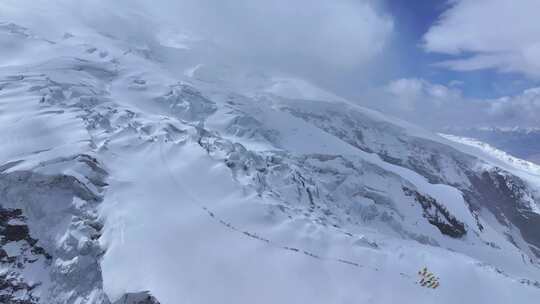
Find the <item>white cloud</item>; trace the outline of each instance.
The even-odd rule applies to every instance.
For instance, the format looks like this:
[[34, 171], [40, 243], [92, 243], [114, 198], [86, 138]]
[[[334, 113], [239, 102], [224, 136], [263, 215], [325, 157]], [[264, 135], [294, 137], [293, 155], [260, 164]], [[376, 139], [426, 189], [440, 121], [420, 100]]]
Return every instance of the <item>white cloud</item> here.
[[521, 0], [517, 1], [503, 0], [452, 0], [450, 8], [445, 12], [437, 23], [431, 27], [424, 37], [424, 46], [427, 51], [453, 55], [457, 58], [440, 63], [438, 65], [454, 70], [465, 71], [494, 68], [504, 72], [520, 72], [532, 77], [540, 77], [540, 23], [537, 16], [540, 9], [540, 0]]
[[411, 78], [403, 78], [391, 82], [385, 87], [385, 91], [391, 94], [390, 106], [396, 106], [402, 111], [410, 111], [415, 112], [419, 110], [419, 108], [439, 108], [462, 98], [460, 90], [447, 86], [432, 83], [423, 79]]
[[150, 2], [141, 0], [141, 6], [158, 18], [167, 22], [171, 26], [184, 28], [202, 37], [209, 39], [217, 45], [234, 54], [279, 62], [284, 59], [288, 64], [291, 60], [309, 61], [342, 66], [361, 64], [369, 60], [381, 51], [393, 29], [393, 22], [391, 18], [375, 10], [372, 0], [336, 0], [332, 1], [320, 0], [299, 0], [293, 1], [283, 0], [263, 1], [241, 0], [230, 1], [216, 0], [157, 0]]
[[516, 124], [523, 124], [529, 126], [540, 126], [540, 87], [526, 90], [520, 94], [515, 96], [500, 98], [492, 102], [489, 108], [489, 114], [496, 120], [504, 122], [513, 122]]
[[146, 39], [154, 33], [173, 32], [188, 33], [209, 41], [216, 47], [220, 47], [220, 54], [244, 58], [260, 64], [289, 66], [301, 61], [307, 64], [317, 64], [341, 67], [355, 65], [362, 65], [381, 52], [393, 30], [393, 20], [376, 8], [376, 0], [280, 0], [264, 1], [242, 0], [227, 1], [219, 0], [118, 0], [114, 1], [102, 0], [55, 0], [51, 1], [39, 0], [4, 0], [0, 4], [0, 18], [5, 19], [16, 19], [24, 24], [32, 24], [50, 31], [66, 31], [76, 26], [75, 22], [83, 22], [87, 25], [98, 27], [100, 31]]
[[[434, 84], [425, 79], [411, 78], [405, 78], [392, 81], [381, 89], [377, 91], [366, 101], [365, 105], [423, 126], [432, 128], [486, 126], [491, 127], [540, 127], [540, 87], [526, 90], [518, 94], [494, 99], [476, 99], [466, 97], [451, 81], [448, 85]], [[376, 102], [382, 100], [386, 102]]]

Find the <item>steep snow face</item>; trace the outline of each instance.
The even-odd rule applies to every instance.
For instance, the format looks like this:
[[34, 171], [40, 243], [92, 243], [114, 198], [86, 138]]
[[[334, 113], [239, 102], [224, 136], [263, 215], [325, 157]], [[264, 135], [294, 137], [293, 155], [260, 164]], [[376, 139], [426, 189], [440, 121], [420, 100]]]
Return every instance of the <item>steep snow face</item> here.
[[[103, 174], [95, 160], [85, 155], [80, 155], [73, 159], [57, 159], [32, 170], [17, 170], [1, 173], [0, 184], [2, 207], [2, 213], [5, 219], [2, 237], [3, 268], [1, 297], [9, 303], [75, 303], [83, 298], [90, 302], [108, 303], [102, 287], [99, 259], [102, 252], [98, 242], [102, 225], [98, 219], [95, 207], [100, 201], [99, 188], [102, 184]], [[89, 180], [79, 179], [63, 173], [52, 174], [53, 166], [67, 166], [80, 167], [82, 174], [89, 174], [89, 178], [95, 178], [96, 185]], [[43, 169], [50, 171], [46, 174], [40, 173]]]
[[[43, 38], [29, 25], [18, 25], [7, 20], [0, 28], [0, 38], [20, 47], [0, 67], [0, 138], [5, 146], [0, 152], [0, 300], [24, 303], [254, 303], [393, 303], [405, 299], [419, 303], [489, 302], [494, 303], [533, 303], [540, 295], [539, 245], [538, 182], [535, 171], [488, 154], [358, 106], [300, 80], [197, 61], [202, 41], [188, 38], [177, 41], [163, 32], [155, 43], [143, 44], [83, 28], [71, 33]], [[439, 277], [440, 286], [431, 290], [418, 284], [418, 271], [426, 266]]]
[[[525, 238], [530, 244], [530, 248], [535, 255], [539, 255], [537, 234], [536, 229], [529, 227], [534, 227], [533, 223], [538, 222], [540, 211], [538, 198], [540, 195], [540, 167], [530, 162], [516, 158], [502, 151], [496, 149], [487, 144], [468, 138], [462, 138], [450, 135], [442, 135], [445, 137], [462, 145], [460, 149], [478, 155], [482, 155], [484, 159], [489, 159], [496, 167], [489, 167], [481, 175], [474, 179], [474, 182], [478, 188], [486, 190], [484, 195], [489, 196], [491, 201], [495, 201], [506, 202], [503, 204], [490, 204], [487, 207], [492, 209], [494, 214], [499, 218], [501, 222], [510, 222], [517, 226]], [[490, 184], [494, 184], [498, 185], [497, 190]]]

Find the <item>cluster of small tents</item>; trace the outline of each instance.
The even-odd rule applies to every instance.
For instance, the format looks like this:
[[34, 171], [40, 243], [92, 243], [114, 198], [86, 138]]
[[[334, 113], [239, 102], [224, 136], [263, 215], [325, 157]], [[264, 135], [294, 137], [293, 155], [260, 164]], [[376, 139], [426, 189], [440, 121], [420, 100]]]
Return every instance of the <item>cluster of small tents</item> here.
[[425, 267], [419, 271], [418, 274], [420, 277], [417, 283], [421, 286], [423, 287], [435, 289], [439, 287], [440, 283], [439, 282], [439, 278], [437, 277], [432, 273], [427, 270], [427, 267]]

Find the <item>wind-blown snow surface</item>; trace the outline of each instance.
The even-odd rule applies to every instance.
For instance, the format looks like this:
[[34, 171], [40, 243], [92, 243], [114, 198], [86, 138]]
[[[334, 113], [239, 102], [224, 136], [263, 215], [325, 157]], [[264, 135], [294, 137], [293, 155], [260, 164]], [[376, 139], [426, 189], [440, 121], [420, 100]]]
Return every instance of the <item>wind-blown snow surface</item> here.
[[[158, 44], [142, 45], [86, 29], [49, 37], [38, 36], [32, 29], [6, 20], [0, 26], [0, 38], [21, 49], [0, 63], [0, 138], [4, 145], [0, 150], [1, 298], [8, 303], [101, 303], [147, 298], [146, 290], [162, 303], [509, 303], [535, 303], [540, 296], [538, 187], [539, 183], [515, 172], [514, 166], [421, 129], [356, 106], [302, 81], [197, 61], [198, 46], [187, 43], [177, 50]], [[428, 289], [416, 284], [418, 270], [426, 266], [440, 278], [440, 288]]]

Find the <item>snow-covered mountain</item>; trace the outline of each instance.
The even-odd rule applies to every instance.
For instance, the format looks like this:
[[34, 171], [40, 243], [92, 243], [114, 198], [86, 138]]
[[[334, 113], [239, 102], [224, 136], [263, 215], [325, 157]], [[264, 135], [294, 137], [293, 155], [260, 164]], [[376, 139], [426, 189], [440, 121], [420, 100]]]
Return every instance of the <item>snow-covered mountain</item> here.
[[[540, 295], [540, 169], [501, 157], [497, 150], [453, 137], [444, 137], [359, 106], [294, 77], [270, 74], [202, 60], [198, 53], [212, 45], [198, 39], [164, 33], [145, 44], [86, 26], [47, 34], [38, 26], [1, 14], [0, 47], [5, 56], [0, 59], [0, 201], [0, 298], [3, 303], [504, 303], [535, 303]], [[435, 289], [420, 285], [418, 271], [426, 267], [437, 276], [441, 286]]]
[[450, 128], [444, 131], [447, 133], [465, 137], [473, 138], [487, 143], [499, 149], [506, 151], [514, 156], [540, 164], [540, 129], [536, 128], [492, 128], [484, 127], [482, 128]]

